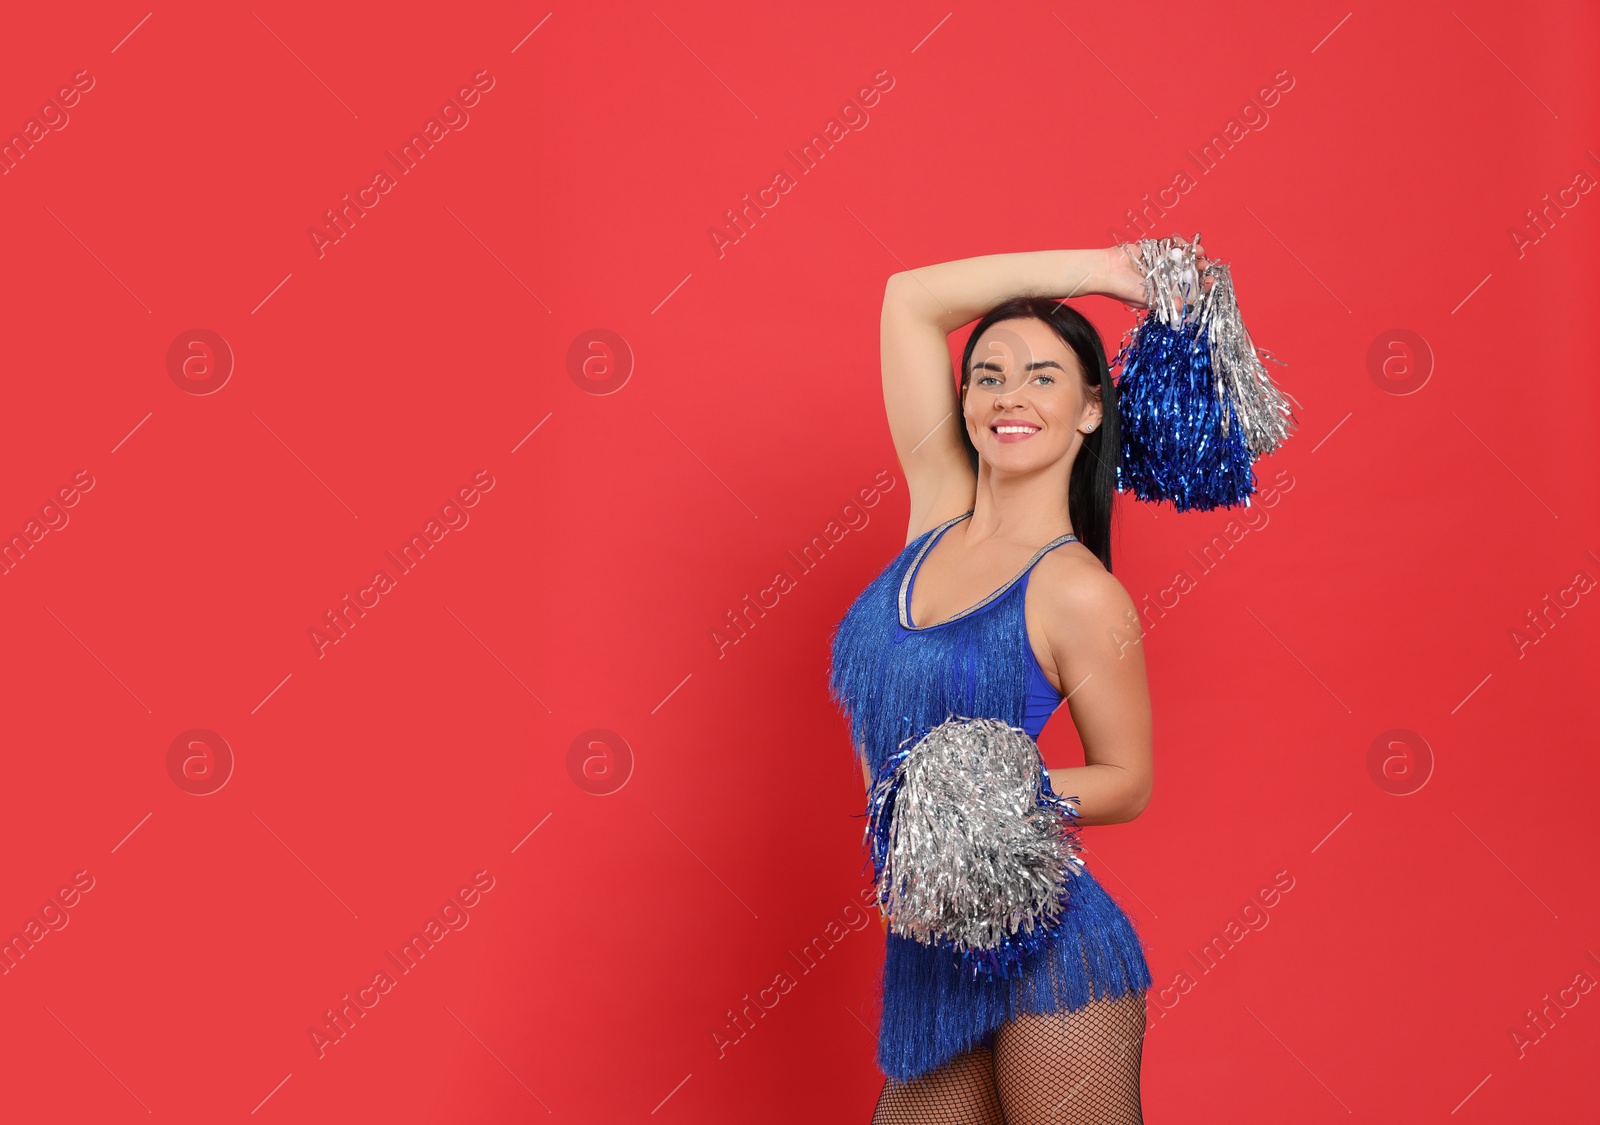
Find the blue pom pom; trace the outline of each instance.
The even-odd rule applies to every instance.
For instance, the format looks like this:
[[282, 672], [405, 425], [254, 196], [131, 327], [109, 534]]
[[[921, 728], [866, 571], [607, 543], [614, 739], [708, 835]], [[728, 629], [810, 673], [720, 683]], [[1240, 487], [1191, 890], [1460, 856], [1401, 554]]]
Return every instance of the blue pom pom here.
[[1179, 512], [1245, 504], [1257, 488], [1247, 439], [1231, 400], [1218, 389], [1207, 332], [1197, 322], [1172, 326], [1147, 313], [1116, 360], [1123, 370], [1117, 383], [1121, 441], [1116, 487], [1146, 501], [1171, 501]]

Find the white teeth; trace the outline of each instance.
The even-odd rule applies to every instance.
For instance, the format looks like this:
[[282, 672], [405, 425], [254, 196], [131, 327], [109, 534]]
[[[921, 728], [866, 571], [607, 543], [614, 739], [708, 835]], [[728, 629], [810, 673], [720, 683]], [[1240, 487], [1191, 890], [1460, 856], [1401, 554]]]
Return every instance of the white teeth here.
[[1020, 426], [997, 426], [993, 429], [998, 433], [1030, 433], [1035, 432], [1036, 427]]

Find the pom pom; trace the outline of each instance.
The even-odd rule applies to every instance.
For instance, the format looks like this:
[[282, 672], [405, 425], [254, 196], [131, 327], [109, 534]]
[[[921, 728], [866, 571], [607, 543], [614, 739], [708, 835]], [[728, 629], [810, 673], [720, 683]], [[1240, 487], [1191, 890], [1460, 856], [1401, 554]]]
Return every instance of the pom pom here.
[[1144, 276], [1148, 307], [1115, 358], [1121, 437], [1116, 486], [1146, 501], [1171, 501], [1179, 512], [1245, 504], [1256, 489], [1253, 460], [1277, 449], [1294, 429], [1295, 421], [1285, 396], [1272, 382], [1260, 358], [1283, 363], [1255, 345], [1243, 324], [1228, 263], [1211, 260], [1202, 271], [1197, 260], [1203, 254], [1198, 233], [1192, 243], [1175, 236], [1123, 244]]
[[879, 899], [893, 933], [951, 951], [970, 976], [1008, 977], [1050, 940], [1062, 911], [1068, 908], [1067, 869], [1082, 870], [1076, 834], [1077, 807], [1052, 793], [1035, 742], [1026, 732], [999, 720], [951, 717], [893, 755], [870, 792], [868, 828]]

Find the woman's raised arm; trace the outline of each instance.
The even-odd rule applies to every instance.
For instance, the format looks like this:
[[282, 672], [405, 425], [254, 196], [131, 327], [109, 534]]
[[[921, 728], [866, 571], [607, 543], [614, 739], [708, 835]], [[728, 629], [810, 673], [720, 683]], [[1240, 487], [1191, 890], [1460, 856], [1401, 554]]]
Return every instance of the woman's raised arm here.
[[1070, 297], [1101, 293], [1138, 306], [1143, 304], [1143, 280], [1125, 253], [1115, 247], [1102, 249], [1056, 250], [986, 255], [927, 266], [893, 274], [886, 284], [880, 326], [883, 391], [890, 432], [910, 491], [909, 541], [924, 530], [969, 508], [976, 481], [961, 439], [963, 420], [947, 339], [950, 332], [983, 316], [991, 308], [1013, 297]]

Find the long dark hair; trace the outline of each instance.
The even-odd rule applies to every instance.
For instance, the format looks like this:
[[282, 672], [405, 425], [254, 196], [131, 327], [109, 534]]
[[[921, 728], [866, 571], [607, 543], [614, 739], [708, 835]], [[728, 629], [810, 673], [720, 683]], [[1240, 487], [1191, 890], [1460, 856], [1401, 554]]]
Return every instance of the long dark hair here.
[[[1069, 514], [1076, 537], [1098, 557], [1108, 572], [1112, 571], [1111, 528], [1116, 490], [1116, 467], [1120, 449], [1120, 426], [1116, 393], [1102, 339], [1092, 323], [1077, 310], [1053, 298], [1013, 298], [991, 309], [975, 326], [967, 340], [962, 360], [960, 394], [963, 407], [970, 383], [972, 358], [977, 341], [989, 327], [1004, 320], [1035, 319], [1045, 322], [1076, 355], [1083, 370], [1086, 390], [1102, 402], [1103, 421], [1084, 438], [1072, 467], [1068, 492]], [[959, 430], [975, 474], [979, 471], [979, 456], [963, 424]]]

